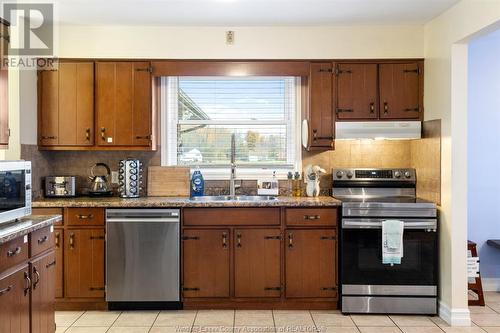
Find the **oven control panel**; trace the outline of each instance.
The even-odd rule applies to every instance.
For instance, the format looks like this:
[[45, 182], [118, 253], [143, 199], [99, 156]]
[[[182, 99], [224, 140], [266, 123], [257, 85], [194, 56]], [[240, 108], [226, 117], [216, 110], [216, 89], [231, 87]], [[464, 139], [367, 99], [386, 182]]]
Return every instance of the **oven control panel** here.
[[409, 169], [372, 169], [365, 168], [361, 169], [332, 169], [333, 181], [345, 180], [354, 181], [358, 180], [369, 181], [416, 181], [416, 173], [415, 169], [407, 168]]

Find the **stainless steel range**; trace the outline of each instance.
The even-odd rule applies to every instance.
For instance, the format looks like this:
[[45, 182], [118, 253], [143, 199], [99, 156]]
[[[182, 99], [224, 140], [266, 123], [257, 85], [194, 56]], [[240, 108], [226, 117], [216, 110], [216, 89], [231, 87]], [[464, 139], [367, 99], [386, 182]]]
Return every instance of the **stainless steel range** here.
[[[341, 257], [342, 313], [389, 313], [412, 314], [437, 314], [438, 259], [437, 210], [435, 204], [416, 197], [416, 173], [414, 169], [334, 169], [333, 174], [333, 196], [342, 201], [342, 217], [340, 246]], [[391, 219], [403, 221], [403, 256], [400, 264], [382, 264], [382, 221]]]

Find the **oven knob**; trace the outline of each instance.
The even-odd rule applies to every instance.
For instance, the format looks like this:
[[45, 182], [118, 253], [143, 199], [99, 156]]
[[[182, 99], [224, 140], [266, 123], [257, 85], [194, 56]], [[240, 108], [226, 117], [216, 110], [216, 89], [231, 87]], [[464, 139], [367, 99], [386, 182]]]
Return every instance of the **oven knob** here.
[[404, 175], [405, 175], [406, 178], [410, 178], [411, 177], [411, 173], [409, 171], [405, 171]]
[[342, 178], [344, 173], [343, 171], [337, 171], [336, 174], [337, 178]]
[[396, 178], [400, 178], [401, 176], [401, 175], [400, 171], [396, 171], [395, 170], [394, 175]]
[[348, 171], [350, 172], [347, 172], [346, 176], [347, 176], [350, 180], [354, 175], [352, 171]]
[[54, 195], [55, 193], [54, 189], [53, 191], [52, 189], [50, 192], [51, 195]]
[[68, 191], [66, 190], [64, 190], [64, 194], [67, 195], [68, 193]]

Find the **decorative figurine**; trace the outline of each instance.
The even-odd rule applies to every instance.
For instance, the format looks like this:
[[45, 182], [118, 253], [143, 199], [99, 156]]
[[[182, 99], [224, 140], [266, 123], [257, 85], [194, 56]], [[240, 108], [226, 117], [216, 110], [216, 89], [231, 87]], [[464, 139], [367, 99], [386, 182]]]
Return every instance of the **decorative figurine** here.
[[319, 196], [320, 190], [320, 175], [327, 172], [318, 165], [311, 166], [313, 165], [307, 165], [304, 171], [306, 186], [306, 195], [310, 197], [315, 197]]

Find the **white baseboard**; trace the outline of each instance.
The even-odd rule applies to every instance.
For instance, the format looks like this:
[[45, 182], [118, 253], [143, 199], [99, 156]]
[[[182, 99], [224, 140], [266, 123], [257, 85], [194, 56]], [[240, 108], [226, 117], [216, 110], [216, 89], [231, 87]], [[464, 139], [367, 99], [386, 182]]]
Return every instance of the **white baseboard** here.
[[481, 278], [483, 289], [483, 291], [493, 291], [497, 292], [500, 291], [500, 278]]
[[447, 322], [451, 326], [471, 326], [470, 312], [468, 308], [460, 309], [461, 308], [454, 309], [450, 309], [450, 307], [446, 304], [439, 300], [439, 314], [440, 318]]

